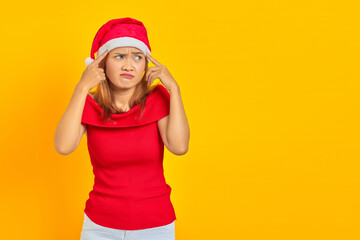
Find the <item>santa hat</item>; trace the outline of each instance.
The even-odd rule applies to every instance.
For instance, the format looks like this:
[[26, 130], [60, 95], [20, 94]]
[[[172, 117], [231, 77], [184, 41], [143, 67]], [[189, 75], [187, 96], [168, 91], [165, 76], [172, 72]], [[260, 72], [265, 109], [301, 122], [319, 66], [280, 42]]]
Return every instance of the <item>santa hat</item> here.
[[95, 54], [97, 51], [97, 57], [101, 55], [107, 49], [109, 53], [114, 48], [127, 46], [130, 47], [135, 47], [141, 50], [145, 54], [151, 54], [151, 50], [148, 39], [146, 28], [142, 22], [132, 18], [127, 17], [125, 18], [113, 19], [104, 24], [98, 31], [95, 36], [93, 41], [91, 50], [90, 57], [86, 58], [85, 65], [87, 66], [93, 62], [95, 58]]

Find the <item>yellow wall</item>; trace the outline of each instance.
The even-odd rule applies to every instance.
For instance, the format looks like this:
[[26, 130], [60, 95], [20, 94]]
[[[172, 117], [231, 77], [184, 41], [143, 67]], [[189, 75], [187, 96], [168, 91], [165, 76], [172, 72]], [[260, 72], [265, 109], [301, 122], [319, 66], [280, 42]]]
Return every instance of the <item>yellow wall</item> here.
[[85, 136], [74, 153], [65, 156], [57, 153], [54, 147], [55, 131], [85, 67], [84, 60], [89, 56], [93, 38], [99, 27], [112, 18], [131, 17], [143, 21], [148, 31], [153, 57], [167, 67], [179, 85], [190, 127], [190, 149], [185, 155], [177, 156], [165, 150], [164, 168], [167, 182], [173, 189], [171, 197], [176, 213], [176, 240], [244, 239], [281, 240], [360, 239], [359, 145], [360, 141], [359, 72], [359, 1], [218, 1], [89, 1], [45, 1], [11, 1], [2, 5], [1, 23], [1, 65], [2, 91], [0, 179], [1, 187], [0, 210], [1, 214], [0, 239], [73, 240], [80, 239], [84, 206], [94, 181]]

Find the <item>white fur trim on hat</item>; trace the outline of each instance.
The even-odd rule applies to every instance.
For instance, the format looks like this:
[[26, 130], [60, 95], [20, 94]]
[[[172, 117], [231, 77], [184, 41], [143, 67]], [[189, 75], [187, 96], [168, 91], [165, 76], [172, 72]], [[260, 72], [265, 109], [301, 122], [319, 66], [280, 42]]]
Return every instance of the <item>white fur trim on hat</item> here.
[[95, 60], [90, 57], [87, 57], [85, 60], [85, 65], [87, 66], [91, 64], [91, 63]]
[[147, 53], [151, 55], [151, 53], [148, 47], [141, 41], [137, 39], [130, 37], [118, 37], [120, 38], [115, 38], [108, 41], [100, 47], [97, 53], [97, 56], [99, 56], [106, 50], [108, 50], [109, 53], [112, 49], [114, 49], [118, 47], [127, 47], [125, 46], [131, 47], [135, 47], [139, 49], [145, 54]]
[[[108, 41], [99, 48], [97, 52], [97, 56], [100, 56], [107, 49], [109, 53], [112, 49], [114, 49], [118, 47], [135, 47], [141, 50], [144, 54], [149, 53], [147, 54], [151, 55], [151, 53], [148, 47], [141, 41], [135, 38], [129, 37], [121, 37], [119, 38], [115, 38]], [[91, 64], [91, 63], [95, 60], [88, 56], [85, 60], [85, 65], [87, 66]]]

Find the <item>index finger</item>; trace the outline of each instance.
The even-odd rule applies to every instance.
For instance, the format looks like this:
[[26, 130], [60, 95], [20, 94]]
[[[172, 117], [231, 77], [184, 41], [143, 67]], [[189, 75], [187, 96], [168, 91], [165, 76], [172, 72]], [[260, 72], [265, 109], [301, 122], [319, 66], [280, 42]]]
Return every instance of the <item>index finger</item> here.
[[99, 62], [107, 55], [108, 51], [107, 49], [105, 52], [104, 52], [94, 60], [92, 64], [94, 65], [98, 65]]
[[157, 66], [158, 66], [162, 65], [149, 54], [147, 52], [146, 55], [150, 60], [152, 62]]

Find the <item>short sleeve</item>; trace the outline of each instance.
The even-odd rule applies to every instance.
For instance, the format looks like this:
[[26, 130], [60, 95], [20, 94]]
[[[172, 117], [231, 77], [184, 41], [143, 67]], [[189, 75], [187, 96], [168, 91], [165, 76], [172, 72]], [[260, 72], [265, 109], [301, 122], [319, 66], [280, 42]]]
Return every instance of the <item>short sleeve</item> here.
[[158, 120], [169, 115], [170, 111], [170, 94], [166, 88], [162, 85], [158, 84], [150, 93], [147, 98], [145, 104], [145, 109], [143, 113], [142, 117], [140, 117], [141, 111], [140, 104], [138, 104], [125, 113], [115, 114], [111, 114], [111, 121], [106, 121], [101, 117], [102, 109], [96, 101], [88, 93], [86, 100], [83, 111], [81, 121], [82, 124], [104, 127], [130, 127], [142, 125], [150, 123]]

